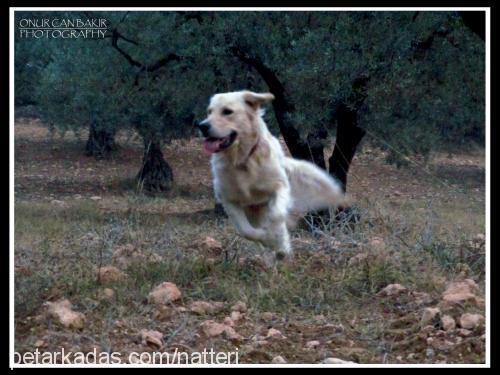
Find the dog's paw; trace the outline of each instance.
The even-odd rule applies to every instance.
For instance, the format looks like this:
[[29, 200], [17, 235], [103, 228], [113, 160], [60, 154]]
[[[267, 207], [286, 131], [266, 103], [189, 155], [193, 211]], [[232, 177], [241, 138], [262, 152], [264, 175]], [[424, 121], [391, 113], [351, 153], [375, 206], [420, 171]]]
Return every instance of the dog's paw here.
[[275, 254], [277, 260], [282, 261], [289, 261], [293, 259], [293, 253], [290, 251], [277, 250]]

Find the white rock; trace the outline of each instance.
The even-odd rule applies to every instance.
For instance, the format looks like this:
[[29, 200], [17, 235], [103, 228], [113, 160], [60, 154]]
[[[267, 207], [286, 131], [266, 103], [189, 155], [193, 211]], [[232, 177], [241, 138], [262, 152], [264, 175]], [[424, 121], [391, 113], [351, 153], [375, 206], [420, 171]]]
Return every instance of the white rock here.
[[148, 298], [149, 303], [158, 304], [168, 304], [177, 300], [181, 298], [181, 292], [174, 283], [168, 282], [163, 282], [157, 286], [149, 293]]
[[189, 311], [190, 309], [190, 311], [200, 315], [209, 314], [216, 312], [220, 307], [221, 306], [205, 301], [195, 301], [190, 304]]
[[459, 305], [469, 301], [476, 303], [476, 297], [474, 293], [478, 290], [477, 284], [471, 279], [466, 279], [463, 281], [453, 282], [449, 284], [446, 289], [443, 293], [443, 301], [451, 305]]
[[203, 333], [208, 337], [215, 337], [220, 335], [225, 332], [227, 326], [223, 324], [218, 323], [212, 320], [208, 320], [201, 323], [200, 327]]
[[389, 284], [384, 288], [380, 291], [379, 291], [377, 295], [382, 296], [396, 296], [401, 294], [407, 291], [407, 288], [400, 284]]
[[214, 255], [219, 255], [223, 252], [223, 247], [221, 243], [213, 238], [214, 237], [207, 236], [202, 240], [195, 243], [196, 246], [201, 248], [204, 252]]
[[455, 329], [456, 325], [455, 320], [449, 315], [444, 315], [441, 319], [441, 324], [443, 328], [445, 331], [449, 331]]
[[472, 330], [484, 323], [484, 316], [480, 314], [476, 314], [464, 313], [460, 318], [460, 326], [465, 329]]
[[316, 347], [320, 346], [320, 342], [317, 340], [311, 340], [313, 341], [308, 341], [306, 344], [306, 348], [311, 349], [318, 348]]
[[238, 311], [232, 311], [230, 315], [230, 319], [235, 323], [236, 323], [242, 319], [243, 317], [242, 313]]
[[332, 357], [328, 358], [327, 358], [320, 362], [323, 364], [355, 364], [355, 362], [347, 361], [337, 358]]
[[267, 333], [266, 339], [283, 339], [287, 338], [278, 330], [273, 328], [270, 328]]
[[142, 330], [141, 329], [140, 334], [141, 341], [143, 345], [150, 346], [156, 348], [161, 348], [163, 345], [163, 335], [161, 332], [153, 330]]
[[272, 359], [271, 363], [276, 364], [284, 364], [288, 362], [281, 356], [277, 356]]
[[232, 312], [233, 311], [237, 311], [241, 313], [243, 313], [247, 311], [247, 306], [244, 302], [240, 301], [239, 300], [236, 304], [231, 307]]
[[62, 299], [55, 302], [46, 302], [46, 306], [48, 307], [48, 314], [53, 318], [60, 324], [66, 328], [81, 329], [84, 327], [85, 317], [83, 313], [72, 311], [72, 306], [70, 301], [66, 299]]
[[421, 325], [424, 326], [428, 325], [432, 325], [438, 321], [440, 316], [440, 309], [438, 308], [433, 308], [429, 307], [424, 309], [421, 319]]

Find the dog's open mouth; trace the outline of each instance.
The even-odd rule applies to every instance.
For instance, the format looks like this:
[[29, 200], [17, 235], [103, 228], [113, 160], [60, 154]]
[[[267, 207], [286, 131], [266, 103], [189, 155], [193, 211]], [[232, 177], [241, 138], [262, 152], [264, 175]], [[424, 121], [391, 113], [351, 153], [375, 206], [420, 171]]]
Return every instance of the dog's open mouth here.
[[231, 146], [235, 140], [237, 136], [237, 131], [232, 131], [230, 135], [222, 138], [208, 137], [204, 140], [204, 150], [209, 154], [217, 153]]

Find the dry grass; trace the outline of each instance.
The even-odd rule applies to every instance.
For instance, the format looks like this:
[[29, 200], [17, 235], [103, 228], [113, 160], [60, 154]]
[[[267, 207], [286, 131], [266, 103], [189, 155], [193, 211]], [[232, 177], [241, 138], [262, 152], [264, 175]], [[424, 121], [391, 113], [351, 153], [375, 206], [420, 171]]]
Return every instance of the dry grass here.
[[[212, 346], [217, 350], [240, 348], [240, 362], [269, 362], [275, 355], [283, 355], [289, 362], [315, 363], [332, 356], [363, 363], [433, 363], [438, 362], [475, 363], [484, 362], [484, 342], [479, 331], [450, 350], [438, 350], [431, 356], [419, 326], [422, 308], [437, 304], [447, 281], [472, 277], [484, 291], [484, 247], [477, 247], [471, 241], [479, 233], [484, 233], [484, 153], [438, 156], [431, 167], [441, 181], [415, 169], [397, 169], [382, 162], [383, 157], [368, 148], [355, 158], [348, 188], [356, 200], [362, 219], [354, 228], [347, 225], [340, 229], [327, 223], [313, 233], [300, 229], [292, 233], [296, 256], [292, 263], [272, 263], [270, 255], [254, 244], [239, 238], [227, 221], [214, 216], [208, 160], [199, 152], [197, 140], [166, 146], [165, 157], [172, 165], [177, 186], [166, 196], [147, 197], [136, 193], [131, 182], [139, 167], [141, 151], [139, 143], [120, 138], [122, 146], [111, 161], [96, 161], [82, 156], [83, 143], [72, 135], [51, 138], [38, 123], [24, 121], [16, 124], [15, 288], [16, 350], [20, 352], [33, 350], [37, 342], [47, 351], [63, 347], [86, 351], [93, 347], [124, 352], [148, 350], [137, 339], [138, 332], [145, 328], [164, 332], [166, 342], [197, 350]], [[101, 300], [96, 267], [113, 263], [113, 250], [122, 245], [129, 245], [147, 255], [123, 268], [128, 276], [126, 281], [112, 286], [116, 293], [114, 301]], [[223, 338], [206, 338], [199, 332], [199, 324], [206, 319], [222, 320], [236, 301], [245, 301], [249, 308], [246, 319], [235, 328], [245, 339], [236, 345]], [[44, 316], [43, 302], [66, 297], [87, 317], [85, 329], [75, 332], [62, 329]], [[180, 303], [161, 312], [145, 301], [152, 287], [163, 281], [175, 282], [183, 294]], [[196, 300], [223, 301], [226, 305], [222, 311], [203, 317], [178, 309]], [[395, 300], [376, 296], [381, 289], [391, 283], [403, 283], [411, 292], [426, 292], [429, 298], [421, 302], [410, 294]], [[266, 333], [269, 326], [278, 329], [288, 338], [283, 341], [271, 341], [264, 348], [253, 345], [252, 336]], [[220, 254], [210, 254], [196, 244], [209, 235], [221, 242], [223, 250]], [[357, 254], [367, 254], [367, 259], [356, 266], [348, 263]], [[321, 346], [313, 350], [304, 348], [308, 340], [320, 340]], [[263, 312], [272, 312], [274, 317], [264, 321]], [[101, 200], [90, 200], [98, 194]]]

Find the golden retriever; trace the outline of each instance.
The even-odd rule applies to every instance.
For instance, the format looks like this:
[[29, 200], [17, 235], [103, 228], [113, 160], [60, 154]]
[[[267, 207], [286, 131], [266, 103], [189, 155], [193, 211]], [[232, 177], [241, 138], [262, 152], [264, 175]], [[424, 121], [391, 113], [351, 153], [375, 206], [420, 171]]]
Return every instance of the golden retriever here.
[[222, 204], [229, 218], [243, 237], [258, 242], [275, 251], [278, 257], [292, 256], [288, 227], [292, 226], [298, 217], [308, 211], [338, 205], [344, 201], [344, 195], [339, 183], [326, 172], [310, 162], [294, 159], [286, 156], [277, 138], [270, 133], [263, 119], [262, 105], [274, 99], [271, 93], [256, 93], [248, 91], [240, 91], [213, 95], [208, 106], [206, 119], [197, 124], [205, 139], [204, 144], [204, 151], [210, 155], [216, 200]]

